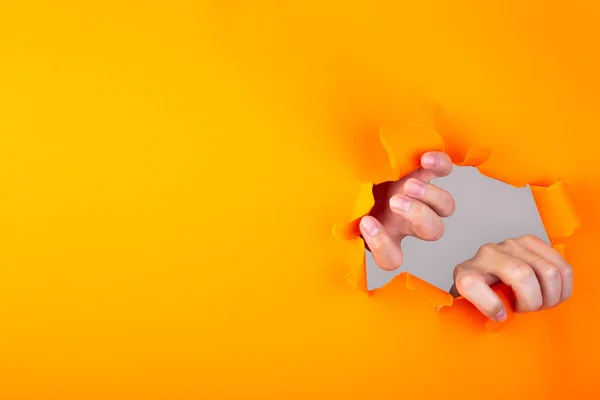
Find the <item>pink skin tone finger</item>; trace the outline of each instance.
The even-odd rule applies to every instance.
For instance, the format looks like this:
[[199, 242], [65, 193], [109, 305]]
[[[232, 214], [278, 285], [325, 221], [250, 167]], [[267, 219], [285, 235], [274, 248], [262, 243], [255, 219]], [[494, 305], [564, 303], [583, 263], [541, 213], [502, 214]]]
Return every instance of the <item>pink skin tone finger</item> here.
[[555, 267], [557, 268], [561, 277], [561, 293], [559, 298], [559, 302], [563, 302], [572, 296], [573, 284], [573, 272], [572, 268], [559, 252], [533, 235], [526, 235], [516, 240], [523, 246], [547, 260]]
[[516, 309], [519, 312], [530, 312], [539, 310], [542, 306], [543, 300], [540, 284], [534, 271], [531, 266], [521, 259], [510, 254], [507, 254], [499, 250], [497, 245], [483, 245], [474, 259], [474, 263], [481, 271], [486, 272], [497, 277], [504, 283], [511, 287], [515, 294], [517, 302]]
[[458, 273], [455, 273], [455, 287], [459, 294], [469, 301], [483, 313], [487, 317], [498, 322], [502, 322], [507, 318], [507, 313], [501, 300], [495, 292], [489, 286], [494, 283], [495, 279], [491, 279], [482, 272], [475, 268], [470, 268], [467, 266], [461, 266], [461, 268], [457, 268]]
[[408, 178], [415, 178], [427, 183], [431, 181], [431, 179], [447, 176], [452, 172], [453, 166], [451, 159], [446, 153], [440, 152], [426, 152], [421, 158], [421, 168], [405, 177]]
[[499, 299], [488, 286], [498, 282], [503, 282], [514, 290], [517, 301], [516, 308], [518, 312], [531, 312], [551, 308], [566, 300], [565, 291], [569, 296], [572, 289], [572, 272], [571, 268], [561, 255], [553, 248], [532, 235], [526, 235], [520, 238], [506, 240], [498, 244], [489, 244], [482, 246], [473, 258], [456, 267], [454, 276], [455, 282], [450, 292], [456, 296], [461, 295], [471, 302], [487, 316], [495, 320], [499, 320], [498, 315]]
[[409, 178], [404, 185], [404, 191], [406, 195], [415, 199], [419, 200], [428, 206], [441, 217], [449, 217], [454, 213], [455, 207], [455, 203], [453, 198], [450, 193], [432, 184], [423, 182], [415, 178]]
[[407, 224], [407, 228], [411, 235], [419, 238], [423, 240], [432, 241], [439, 239], [443, 235], [444, 229], [443, 221], [430, 207], [418, 200], [409, 198], [408, 196], [396, 195], [390, 201], [390, 209]]
[[385, 270], [396, 270], [402, 263], [403, 257], [400, 248], [389, 235], [383, 226], [375, 218], [368, 216], [364, 216], [360, 223], [360, 230], [364, 239], [372, 253], [375, 261], [378, 266]]
[[[421, 158], [422, 167], [397, 181], [383, 183], [374, 187], [375, 206], [369, 216], [375, 219], [365, 218], [361, 221], [360, 229], [367, 246], [372, 253], [376, 263], [383, 269], [390, 270], [398, 268], [402, 262], [401, 240], [407, 236], [415, 236], [425, 240], [437, 240], [444, 232], [443, 222], [440, 217], [450, 215], [454, 210], [454, 202], [450, 194], [427, 182], [431, 179], [448, 175], [452, 170], [453, 165], [448, 155], [441, 152], [427, 152]], [[369, 227], [377, 225], [376, 234], [368, 235]], [[414, 190], [416, 186], [420, 186], [418, 190]]]
[[543, 300], [542, 309], [550, 308], [556, 306], [560, 301], [562, 285], [559, 269], [543, 257], [518, 244], [512, 249], [512, 255], [517, 257], [529, 265], [535, 273], [541, 288]]
[[[402, 178], [397, 181], [391, 182], [386, 182], [375, 186], [373, 191], [376, 203], [371, 213], [372, 216], [378, 219], [387, 230], [390, 235], [400, 241], [404, 236], [411, 235], [412, 231], [406, 220], [396, 215], [391, 209], [389, 205], [390, 199], [397, 195], [407, 195], [405, 189], [405, 185], [409, 180], [427, 183], [431, 178], [446, 176], [452, 171], [452, 164], [448, 155], [440, 152], [427, 152], [422, 157], [422, 161], [423, 167]], [[446, 204], [447, 200], [442, 197], [443, 203], [436, 207], [443, 209], [448, 209], [453, 208], [453, 202]], [[428, 164], [430, 158], [432, 162]], [[436, 196], [435, 192], [432, 196]]]

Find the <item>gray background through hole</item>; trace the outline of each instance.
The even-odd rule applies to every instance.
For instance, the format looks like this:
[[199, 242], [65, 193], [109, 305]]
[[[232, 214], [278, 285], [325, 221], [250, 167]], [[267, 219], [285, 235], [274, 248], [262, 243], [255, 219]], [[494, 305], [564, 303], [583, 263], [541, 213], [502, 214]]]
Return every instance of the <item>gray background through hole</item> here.
[[367, 276], [369, 288], [373, 289], [383, 286], [398, 274], [405, 271], [419, 277], [444, 290], [449, 290], [453, 282], [453, 270], [456, 265], [474, 256], [479, 247], [487, 243], [497, 243], [509, 238], [532, 233], [545, 242], [550, 243], [538, 212], [529, 186], [517, 189], [505, 183], [483, 176], [475, 167], [455, 167], [450, 176], [433, 180], [432, 183], [450, 192], [456, 200], [456, 212], [450, 217], [444, 219], [445, 233], [441, 239], [435, 242], [427, 242], [411, 237], [404, 239], [402, 245], [404, 256], [403, 265], [395, 271], [384, 271], [376, 265], [370, 252], [366, 250], [367, 264]]

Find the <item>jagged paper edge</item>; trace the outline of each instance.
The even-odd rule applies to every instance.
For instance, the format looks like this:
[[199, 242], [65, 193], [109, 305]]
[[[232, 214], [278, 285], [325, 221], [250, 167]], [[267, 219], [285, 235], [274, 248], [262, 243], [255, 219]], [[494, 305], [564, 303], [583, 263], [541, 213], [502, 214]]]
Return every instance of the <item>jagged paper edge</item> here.
[[[397, 179], [418, 169], [420, 156], [427, 151], [443, 151], [446, 147], [440, 134], [432, 127], [421, 125], [385, 125], [380, 128], [380, 142], [387, 153], [392, 172]], [[543, 224], [550, 239], [552, 246], [564, 256], [566, 255], [566, 246], [563, 242], [580, 227], [580, 216], [573, 202], [565, 182], [559, 180], [547, 186], [530, 185], [534, 199]], [[372, 186], [382, 182], [374, 182], [361, 185], [351, 216], [348, 220], [335, 223], [331, 233], [338, 240], [352, 241], [353, 252], [362, 253], [358, 262], [349, 262], [350, 267], [346, 279], [354, 288], [367, 295], [374, 295], [377, 290], [368, 290], [364, 242], [360, 236], [359, 224], [362, 217], [369, 214], [374, 204]], [[409, 290], [414, 290], [425, 294], [433, 308], [439, 310], [443, 307], [450, 307], [457, 301], [466, 300], [461, 297], [454, 299], [450, 294], [407, 272], [404, 272], [393, 278], [402, 280], [404, 286]], [[456, 166], [473, 166], [481, 172], [480, 168], [490, 157], [493, 151], [490, 146], [470, 147], [461, 160], [451, 159]], [[502, 289], [495, 289], [507, 307], [508, 318], [502, 324], [491, 320], [485, 322], [486, 331], [496, 331], [514, 319], [515, 313], [508, 295]], [[514, 187], [523, 187], [523, 185], [502, 181]], [[487, 172], [485, 176], [500, 180]], [[391, 132], [401, 133], [399, 135], [389, 134]], [[407, 137], [411, 139], [398, 142]], [[406, 136], [411, 131], [412, 135]]]

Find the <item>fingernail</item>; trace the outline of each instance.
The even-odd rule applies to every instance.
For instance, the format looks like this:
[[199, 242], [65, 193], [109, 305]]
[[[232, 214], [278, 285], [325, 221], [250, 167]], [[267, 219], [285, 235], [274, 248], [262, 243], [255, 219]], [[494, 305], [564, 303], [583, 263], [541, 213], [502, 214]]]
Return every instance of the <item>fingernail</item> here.
[[494, 319], [499, 322], [503, 322], [506, 318], [507, 316], [506, 312], [504, 308], [502, 308], [496, 315]]
[[374, 218], [367, 216], [363, 217], [360, 223], [362, 226], [364, 231], [366, 231], [368, 235], [372, 237], [377, 235], [380, 231], [379, 224]]
[[419, 181], [415, 179], [410, 179], [412, 180], [407, 181], [405, 185], [405, 189], [407, 193], [413, 196], [418, 197], [423, 196], [425, 192], [425, 186]]
[[439, 158], [436, 156], [432, 154], [428, 154], [424, 156], [423, 155], [422, 162], [424, 166], [434, 167], [438, 165], [439, 163]]
[[411, 201], [404, 197], [399, 196], [395, 196], [391, 198], [390, 203], [390, 207], [394, 210], [402, 212], [406, 212], [410, 210], [411, 206]]

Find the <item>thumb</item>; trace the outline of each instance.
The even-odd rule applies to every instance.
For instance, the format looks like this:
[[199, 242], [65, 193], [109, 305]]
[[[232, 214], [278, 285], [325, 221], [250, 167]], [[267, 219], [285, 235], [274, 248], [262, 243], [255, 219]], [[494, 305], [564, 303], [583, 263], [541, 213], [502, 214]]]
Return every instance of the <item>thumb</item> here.
[[385, 270], [394, 270], [400, 267], [403, 260], [403, 256], [399, 244], [395, 243], [388, 233], [378, 220], [370, 216], [364, 216], [360, 223], [360, 231], [371, 252], [376, 263], [379, 267]]

